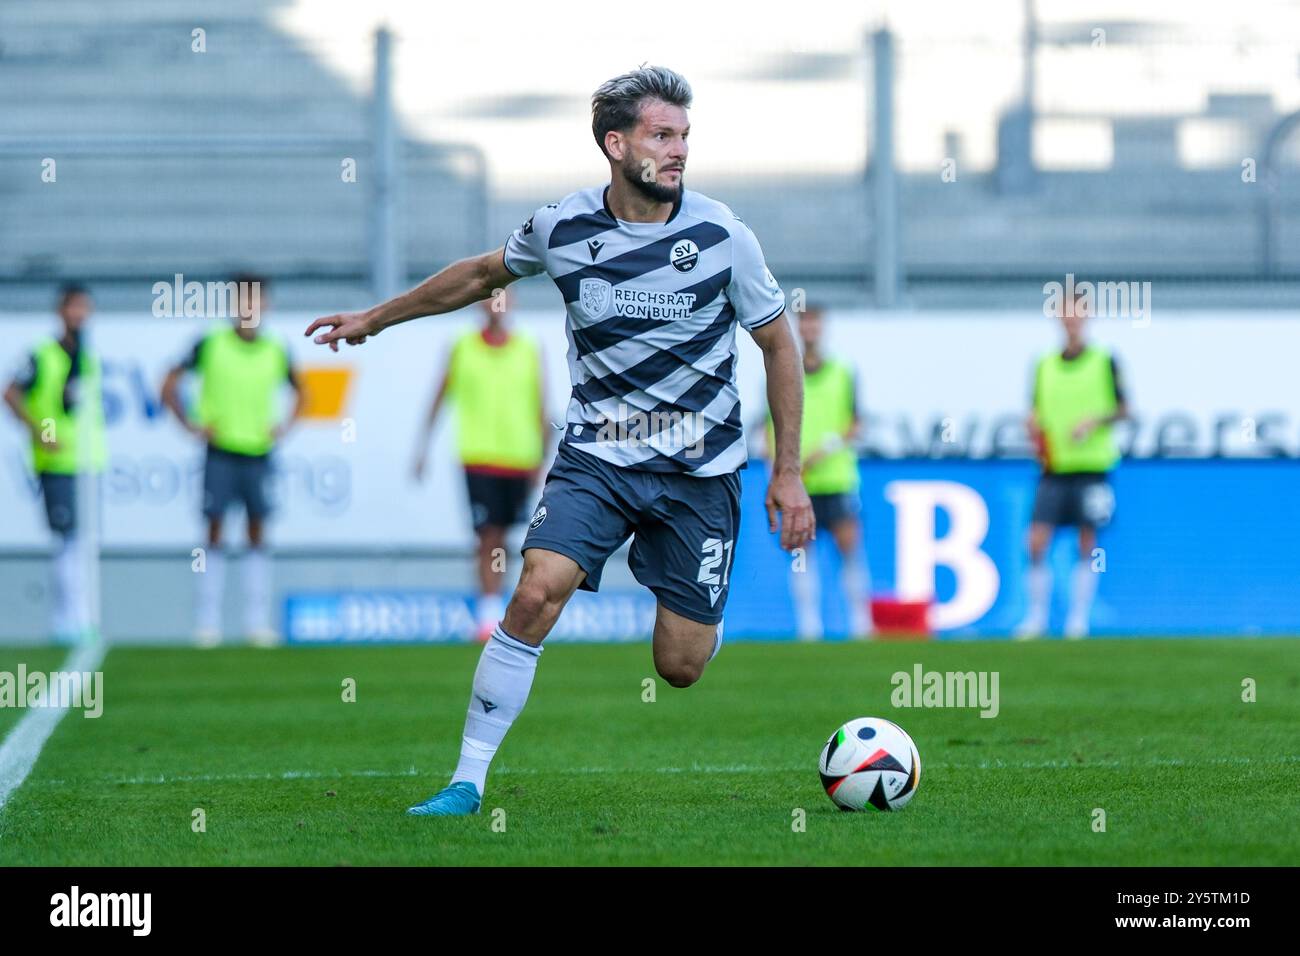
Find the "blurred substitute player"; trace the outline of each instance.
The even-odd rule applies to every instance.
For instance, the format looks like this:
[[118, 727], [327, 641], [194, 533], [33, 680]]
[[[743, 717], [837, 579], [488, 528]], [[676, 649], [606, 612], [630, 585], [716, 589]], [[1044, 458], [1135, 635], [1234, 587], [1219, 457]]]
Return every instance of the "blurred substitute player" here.
[[85, 326], [93, 311], [93, 300], [84, 286], [66, 285], [60, 293], [57, 310], [62, 323], [59, 336], [40, 340], [4, 393], [6, 403], [30, 433], [34, 469], [40, 483], [48, 523], [57, 540], [53, 563], [53, 637], [65, 643], [93, 637], [86, 575], [91, 557], [83, 553], [88, 534], [77, 532], [77, 472], [83, 468], [98, 475], [106, 464], [100, 362], [83, 335]]
[[1078, 527], [1078, 556], [1070, 577], [1070, 599], [1064, 634], [1071, 639], [1087, 636], [1091, 607], [1097, 584], [1097, 574], [1092, 568], [1097, 529], [1109, 523], [1116, 503], [1107, 476], [1120, 457], [1112, 432], [1112, 425], [1128, 416], [1124, 387], [1115, 358], [1107, 349], [1085, 342], [1086, 302], [1079, 297], [1063, 301], [1059, 317], [1067, 339], [1062, 351], [1045, 354], [1038, 362], [1034, 379], [1032, 405], [1027, 424], [1030, 437], [1037, 447], [1042, 467], [1029, 531], [1028, 612], [1015, 634], [1021, 640], [1041, 636], [1047, 628], [1053, 581], [1047, 556], [1054, 533], [1061, 525]]
[[479, 591], [476, 612], [479, 639], [486, 642], [504, 613], [502, 564], [507, 530], [524, 519], [523, 510], [542, 462], [547, 430], [540, 349], [531, 336], [507, 329], [507, 297], [503, 293], [480, 303], [484, 317], [481, 327], [469, 329], [455, 341], [417, 444], [413, 473], [418, 481], [423, 477], [431, 432], [445, 400], [450, 396], [454, 406], [459, 457], [465, 473], [472, 522], [478, 542], [477, 560]]
[[[811, 499], [817, 527], [829, 530], [841, 558], [840, 589], [850, 615], [850, 635], [857, 638], [869, 636], [872, 626], [869, 607], [870, 577], [863, 551], [863, 536], [857, 455], [853, 446], [861, 427], [857, 404], [856, 375], [850, 364], [824, 354], [821, 346], [825, 319], [821, 308], [810, 306], [799, 315], [798, 328], [803, 347], [804, 403], [802, 426], [802, 473], [804, 486]], [[800, 566], [791, 565], [790, 586], [796, 610], [798, 636], [805, 641], [823, 638], [819, 573], [815, 556], [809, 554]], [[766, 432], [770, 456], [772, 423], [769, 415]]]
[[736, 325], [748, 330], [764, 354], [768, 400], [775, 422], [775, 462], [766, 497], [769, 525], [788, 550], [805, 546], [814, 533], [813, 509], [800, 479], [801, 364], [778, 283], [767, 269], [755, 235], [724, 204], [683, 188], [691, 92], [684, 78], [663, 67], [644, 67], [605, 82], [593, 95], [593, 133], [610, 166], [610, 184], [579, 191], [541, 207], [496, 251], [452, 264], [411, 291], [365, 312], [319, 318], [306, 330], [320, 343], [356, 345], [400, 321], [457, 310], [524, 276], [548, 273], [566, 302], [572, 390], [563, 437], [526, 536], [522, 573], [502, 620], [482, 652], [475, 674], [459, 763], [448, 787], [408, 812], [442, 815], [478, 812], [490, 762], [527, 699], [543, 641], [576, 588], [597, 590], [604, 562], [631, 535], [630, 569], [658, 600], [652, 652], [657, 672], [675, 688], [694, 684], [719, 648], [739, 514], [740, 470], [746, 457], [736, 379]]
[[[234, 277], [238, 290], [238, 306], [233, 323], [205, 334], [166, 376], [161, 399], [189, 432], [206, 443], [202, 513], [209, 523], [205, 573], [198, 574], [195, 640], [202, 646], [213, 646], [221, 642], [221, 617], [225, 572], [222, 532], [224, 515], [236, 501], [244, 506], [247, 518], [248, 550], [243, 560], [244, 635], [252, 643], [267, 645], [278, 640], [270, 619], [271, 571], [263, 532], [270, 509], [267, 491], [272, 449], [302, 412], [303, 395], [284, 344], [259, 330], [267, 305], [267, 283], [261, 277], [245, 274]], [[192, 413], [185, 408], [178, 385], [187, 371], [199, 377], [198, 402]], [[280, 422], [279, 395], [285, 385], [293, 389], [295, 401], [289, 417]]]

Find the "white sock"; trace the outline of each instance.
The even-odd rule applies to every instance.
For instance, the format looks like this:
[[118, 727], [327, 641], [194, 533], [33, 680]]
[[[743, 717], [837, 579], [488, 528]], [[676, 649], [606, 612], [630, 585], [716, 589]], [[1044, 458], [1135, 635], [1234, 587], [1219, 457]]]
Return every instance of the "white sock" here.
[[870, 597], [870, 573], [866, 562], [855, 554], [842, 561], [840, 577], [841, 590], [849, 611], [851, 636], [862, 636], [871, 633], [872, 627], [869, 603]]
[[1091, 609], [1097, 586], [1097, 573], [1092, 570], [1090, 562], [1081, 559], [1073, 567], [1071, 577], [1070, 603], [1067, 618], [1067, 633], [1082, 634], [1087, 632], [1090, 619]]
[[723, 639], [723, 622], [719, 621], [716, 628], [715, 639], [715, 645], [713, 650], [708, 659], [709, 662], [718, 654], [721, 648]]
[[243, 598], [245, 634], [252, 635], [270, 631], [270, 622], [271, 564], [269, 556], [264, 548], [253, 548], [247, 551], [243, 559]]
[[1044, 559], [1036, 563], [1031, 563], [1027, 576], [1029, 607], [1026, 617], [1026, 624], [1033, 624], [1037, 630], [1045, 630], [1049, 617], [1049, 608], [1053, 583], [1051, 569], [1045, 556]]
[[196, 628], [199, 632], [209, 632], [220, 633], [221, 625], [225, 570], [225, 553], [220, 547], [208, 547], [205, 557], [205, 570], [197, 575]]
[[83, 635], [89, 633], [92, 627], [90, 591], [91, 587], [91, 575], [95, 572], [94, 563], [98, 557], [91, 552], [92, 544], [89, 537], [73, 535], [72, 548], [76, 555], [77, 569], [73, 583], [73, 608], [77, 633]]
[[505, 606], [502, 595], [498, 593], [491, 594], [487, 593], [481, 593], [478, 598], [476, 604], [476, 617], [478, 628], [483, 629], [491, 627], [498, 623], [504, 615]]
[[482, 797], [490, 763], [513, 722], [521, 712], [527, 700], [542, 647], [530, 645], [510, 636], [499, 623], [483, 648], [474, 676], [471, 698], [465, 723], [460, 758], [450, 783], [469, 781], [474, 783]]
[[82, 597], [82, 570], [80, 550], [75, 536], [60, 536], [52, 561], [53, 597], [52, 622], [54, 635], [63, 639], [79, 635], [83, 616], [79, 609]]
[[823, 635], [823, 626], [820, 607], [821, 601], [819, 575], [815, 555], [809, 546], [805, 553], [805, 565], [802, 571], [796, 570], [792, 567], [790, 571], [790, 588], [795, 604], [798, 637], [803, 640], [820, 639]]

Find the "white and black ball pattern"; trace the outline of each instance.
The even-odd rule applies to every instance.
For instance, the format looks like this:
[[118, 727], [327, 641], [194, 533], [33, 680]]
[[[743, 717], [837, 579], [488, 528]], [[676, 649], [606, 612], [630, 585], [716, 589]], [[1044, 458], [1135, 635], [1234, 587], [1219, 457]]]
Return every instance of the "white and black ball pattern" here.
[[823, 749], [819, 762], [819, 771], [823, 787], [834, 803], [845, 811], [868, 810], [891, 811], [900, 810], [910, 802], [918, 787], [921, 771], [919, 753], [910, 736], [897, 725], [885, 719], [867, 717], [848, 721], [833, 734]]

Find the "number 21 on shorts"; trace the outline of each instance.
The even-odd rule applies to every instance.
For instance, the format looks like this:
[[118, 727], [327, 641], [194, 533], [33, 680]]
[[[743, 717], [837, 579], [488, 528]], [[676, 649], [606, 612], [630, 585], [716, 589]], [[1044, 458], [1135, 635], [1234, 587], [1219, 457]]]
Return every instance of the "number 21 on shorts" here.
[[[711, 606], [715, 603], [722, 590], [726, 587], [733, 551], [734, 539], [723, 540], [716, 538], [707, 538], [701, 548], [703, 554], [697, 580], [709, 588]], [[718, 574], [721, 565], [721, 575]]]

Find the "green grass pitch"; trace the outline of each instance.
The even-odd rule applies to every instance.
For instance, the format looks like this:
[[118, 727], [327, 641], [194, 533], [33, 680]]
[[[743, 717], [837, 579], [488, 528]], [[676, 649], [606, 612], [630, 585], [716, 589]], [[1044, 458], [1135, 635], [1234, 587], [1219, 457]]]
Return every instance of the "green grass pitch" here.
[[[94, 720], [69, 711], [48, 741], [31, 774], [0, 812], [0, 865], [459, 864], [1132, 865], [1300, 864], [1300, 640], [1285, 639], [1003, 642], [729, 644], [695, 687], [680, 691], [655, 678], [648, 645], [548, 645], [528, 705], [497, 756], [481, 815], [465, 818], [411, 818], [403, 810], [443, 785], [455, 763], [477, 646], [191, 649], [115, 648], [104, 662], [104, 716]], [[820, 789], [815, 760], [838, 724], [857, 716], [884, 716], [902, 725], [916, 740], [924, 768], [917, 797], [900, 813], [841, 813]], [[985, 720], [973, 709], [904, 709], [891, 707], [891, 675], [920, 663], [928, 670], [1000, 672], [1000, 714]], [[0, 670], [56, 668], [58, 651], [0, 649]], [[0, 709], [0, 735], [11, 731], [20, 714]], [[1242, 702], [1243, 679], [1256, 681], [1257, 701]], [[346, 678], [356, 680], [356, 703], [341, 700]], [[192, 829], [196, 808], [205, 812], [206, 832]], [[1105, 810], [1105, 832], [1094, 832], [1095, 809]], [[654, 678], [654, 702], [643, 700], [645, 679]]]

